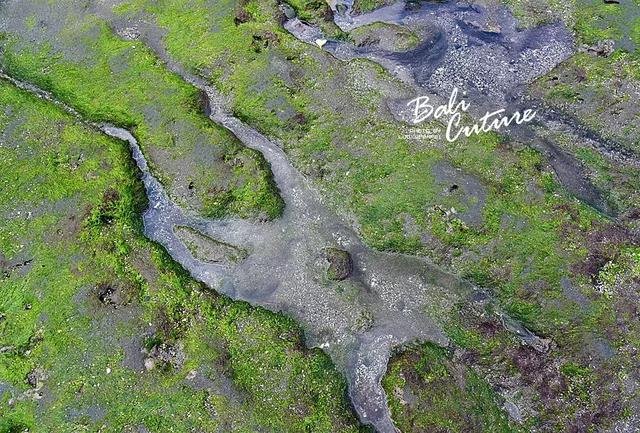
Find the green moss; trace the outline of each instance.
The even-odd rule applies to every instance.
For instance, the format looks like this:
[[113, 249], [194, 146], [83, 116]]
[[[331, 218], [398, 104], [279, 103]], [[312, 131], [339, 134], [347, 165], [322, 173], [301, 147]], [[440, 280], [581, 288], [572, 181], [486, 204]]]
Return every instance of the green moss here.
[[[7, 216], [0, 228], [0, 249], [8, 263], [31, 259], [29, 267], [12, 269], [0, 279], [0, 342], [9, 349], [0, 353], [0, 383], [12, 387], [0, 397], [0, 431], [78, 431], [95, 430], [119, 432], [145, 425], [148, 430], [184, 432], [194, 429], [246, 432], [267, 429], [285, 432], [352, 432], [360, 430], [346, 401], [345, 383], [324, 354], [304, 349], [300, 332], [291, 319], [212, 294], [172, 261], [164, 250], [144, 238], [139, 213], [145, 205], [145, 196], [126, 145], [83, 126], [56, 107], [0, 82], [0, 126], [5, 146], [0, 147], [0, 161], [6, 169], [0, 175], [0, 214]], [[184, 348], [185, 363], [181, 366], [143, 372], [131, 367], [131, 359], [161, 343]], [[34, 400], [24, 378], [36, 367], [44, 369], [46, 400]], [[114, 306], [99, 302], [99, 288], [106, 284], [123, 292], [123, 301]], [[207, 385], [198, 389], [188, 377], [191, 371]]]
[[558, 98], [566, 100], [571, 102], [575, 102], [579, 94], [576, 90], [569, 85], [565, 84], [562, 84], [555, 86], [551, 92], [549, 92], [548, 97], [551, 98]]
[[575, 19], [573, 13], [579, 1], [573, 0], [502, 0], [502, 2], [510, 8], [515, 16], [519, 21], [520, 25], [527, 28], [558, 21], [563, 20], [570, 26]]
[[355, 0], [354, 3], [354, 10], [360, 13], [364, 13], [372, 11], [381, 7], [393, 3], [389, 0]]
[[[108, 122], [131, 129], [138, 139], [154, 171], [179, 202], [209, 214], [215, 213], [208, 209], [221, 188], [230, 194], [219, 214], [234, 214], [244, 217], [264, 214], [272, 218], [280, 214], [283, 207], [261, 154], [240, 146], [238, 140], [225, 130], [209, 121], [204, 115], [197, 102], [200, 98], [198, 91], [164, 69], [156, 57], [139, 43], [123, 40], [112, 34], [106, 23], [93, 17], [87, 17], [82, 32], [93, 34], [95, 39], [88, 49], [88, 59], [80, 63], [68, 60], [46, 43], [24, 48], [14, 36], [6, 43], [1, 61], [7, 72], [17, 78], [34, 83], [50, 91], [59, 99], [69, 104], [87, 118], [97, 122]], [[188, 188], [195, 192], [194, 197], [180, 192]], [[240, 158], [241, 163], [232, 167], [227, 162]]]
[[585, 376], [590, 374], [590, 369], [585, 367], [580, 366], [574, 363], [567, 363], [561, 367], [561, 371], [565, 376], [572, 377]]
[[496, 396], [491, 387], [471, 370], [456, 364], [444, 350], [432, 345], [425, 345], [418, 349], [414, 349], [394, 358], [389, 365], [388, 373], [382, 381], [388, 396], [393, 418], [400, 430], [405, 431], [497, 432], [514, 432], [518, 430], [510, 425], [506, 416], [500, 409]]
[[640, 40], [637, 30], [640, 20], [638, 9], [640, 2], [636, 0], [617, 4], [613, 3], [606, 3], [595, 0], [577, 0], [576, 5], [576, 21], [575, 28], [583, 43], [593, 44], [605, 39], [611, 39], [619, 43], [628, 50], [636, 50]]

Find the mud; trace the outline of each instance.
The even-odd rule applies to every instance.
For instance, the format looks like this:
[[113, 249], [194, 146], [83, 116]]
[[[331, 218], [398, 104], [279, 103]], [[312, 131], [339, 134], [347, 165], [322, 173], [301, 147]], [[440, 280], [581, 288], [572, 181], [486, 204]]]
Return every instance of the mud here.
[[[361, 420], [382, 433], [395, 432], [381, 383], [391, 352], [402, 345], [416, 341], [429, 341], [445, 347], [450, 344], [434, 311], [446, 316], [458, 302], [477, 304], [479, 309], [491, 302], [487, 294], [422, 258], [375, 251], [364, 245], [351, 225], [333, 213], [310, 183], [290, 162], [280, 146], [249, 127], [225, 111], [223, 98], [200, 78], [192, 75], [167, 55], [162, 43], [162, 33], [154, 28], [136, 29], [136, 36], [146, 43], [165, 63], [168, 68], [202, 91], [206, 98], [207, 114], [212, 121], [227, 128], [246, 146], [261, 152], [269, 163], [277, 186], [286, 205], [282, 218], [268, 223], [236, 219], [208, 220], [183, 209], [170, 199], [163, 186], [153, 175], [136, 139], [129, 131], [107, 124], [91, 125], [108, 135], [127, 142], [141, 174], [150, 205], [143, 215], [145, 235], [165, 247], [169, 254], [198, 280], [226, 295], [290, 315], [303, 326], [308, 346], [323, 348], [347, 378], [351, 400]], [[456, 14], [477, 13], [452, 3], [428, 6], [443, 8], [437, 15], [441, 21], [423, 26], [422, 34], [430, 37], [413, 51], [380, 55], [365, 48], [361, 51], [331, 41], [325, 47], [341, 57], [373, 57], [403, 77], [427, 88], [429, 83], [437, 83], [428, 91], [444, 92], [453, 85], [454, 70], [440, 69], [451, 51], [448, 33], [437, 25], [466, 29], [467, 47], [491, 47], [483, 56], [512, 49], [494, 41], [497, 37], [469, 24], [459, 25]], [[236, 261], [207, 257], [205, 248], [196, 256], [176, 233], [185, 228], [237, 250], [246, 251], [246, 257]], [[347, 252], [351, 259], [349, 275], [341, 282], [328, 278], [323, 252], [330, 248]], [[512, 320], [498, 312], [502, 325], [540, 352], [546, 350], [546, 343]], [[487, 95], [508, 97], [506, 90], [522, 84], [504, 85], [510, 78], [493, 77], [487, 84]], [[3, 76], [14, 84], [58, 104], [80, 118], [73, 109], [57, 102], [53, 96], [34, 87]], [[318, 32], [301, 24], [308, 32], [304, 39], [313, 42]], [[409, 12], [398, 13], [395, 24], [411, 17]], [[369, 15], [353, 26], [362, 25], [380, 15]], [[531, 42], [524, 36], [520, 36], [523, 53]], [[471, 80], [484, 69], [473, 69], [465, 79]], [[424, 9], [425, 18], [433, 16], [435, 9]], [[131, 23], [112, 23], [117, 29], [120, 24], [125, 31]], [[463, 51], [463, 60], [479, 53]], [[430, 62], [417, 61], [422, 55]]]
[[[608, 216], [616, 216], [616, 212], [603, 196], [602, 192], [590, 182], [583, 165], [547, 135], [548, 128], [568, 133], [611, 159], [640, 167], [638, 156], [612, 139], [603, 137], [574, 118], [552, 109], [543, 102], [526, 94], [526, 89], [533, 81], [547, 73], [574, 54], [575, 48], [572, 33], [561, 21], [522, 30], [507, 7], [482, 5], [475, 2], [452, 1], [419, 3], [400, 1], [365, 14], [351, 17], [351, 3], [342, 1], [346, 6], [338, 10], [334, 3], [335, 23], [347, 32], [374, 23], [389, 23], [407, 29], [419, 36], [422, 42], [413, 50], [396, 52], [385, 50], [375, 46], [357, 46], [343, 41], [328, 41], [322, 48], [344, 62], [358, 58], [366, 58], [379, 64], [399, 79], [412, 86], [415, 95], [409, 99], [400, 101], [389, 101], [389, 107], [396, 119], [411, 123], [412, 115], [406, 104], [414, 96], [428, 95], [435, 105], [446, 103], [455, 87], [465, 92], [465, 99], [473, 105], [469, 112], [475, 119], [487, 112], [503, 108], [508, 113], [530, 109], [537, 109], [537, 120], [531, 125], [513, 126], [504, 132], [511, 139], [523, 142], [544, 154], [567, 192]], [[310, 43], [325, 38], [318, 29], [293, 17], [283, 26], [300, 40]]]
[[464, 223], [472, 227], [481, 227], [483, 223], [484, 219], [482, 210], [485, 206], [488, 194], [487, 188], [482, 184], [478, 178], [463, 171], [443, 161], [435, 164], [432, 168], [432, 173], [436, 181], [443, 189], [441, 195], [446, 196], [452, 196], [458, 198], [464, 207], [462, 211], [458, 210], [457, 215]]
[[[209, 98], [209, 114], [212, 120], [229, 129], [247, 146], [262, 152], [270, 164], [278, 187], [286, 205], [282, 218], [276, 221], [259, 223], [236, 219], [208, 220], [185, 211], [170, 200], [162, 185], [152, 174], [135, 138], [127, 130], [104, 124], [92, 125], [110, 136], [127, 142], [141, 174], [150, 205], [143, 215], [145, 235], [164, 246], [172, 257], [200, 281], [226, 295], [290, 315], [303, 325], [309, 347], [319, 347], [326, 351], [347, 378], [351, 400], [361, 420], [372, 425], [380, 432], [395, 432], [381, 383], [391, 352], [400, 345], [419, 340], [447, 346], [449, 341], [436, 319], [425, 313], [430, 311], [449, 312], [457, 301], [483, 305], [491, 302], [486, 294], [454, 275], [444, 272], [423, 258], [374, 251], [363, 244], [353, 229], [327, 209], [318, 193], [289, 162], [280, 147], [220, 109], [216, 92], [196, 78], [176, 69], [185, 79], [203, 90]], [[247, 250], [247, 257], [235, 265], [214, 263], [196, 258], [176, 234], [175, 227], [187, 227], [213, 239]], [[344, 281], [332, 281], [326, 278], [326, 268], [320, 258], [325, 248], [336, 248], [350, 253], [353, 268], [351, 276]], [[539, 350], [546, 350], [546, 343], [515, 322], [498, 312], [505, 327], [516, 334], [526, 343]], [[48, 93], [2, 75], [14, 84], [58, 104], [79, 117], [73, 109], [58, 102]], [[338, 284], [348, 284], [356, 295], [348, 297], [341, 294]]]

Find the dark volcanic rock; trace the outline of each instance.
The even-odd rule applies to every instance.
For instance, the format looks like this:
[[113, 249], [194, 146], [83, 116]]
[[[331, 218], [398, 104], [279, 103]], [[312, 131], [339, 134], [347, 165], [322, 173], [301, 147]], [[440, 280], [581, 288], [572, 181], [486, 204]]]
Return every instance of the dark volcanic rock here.
[[327, 277], [332, 280], [337, 280], [339, 281], [348, 278], [352, 271], [352, 262], [350, 254], [348, 252], [334, 248], [328, 248], [324, 250], [325, 259], [330, 263], [327, 272]]
[[114, 287], [106, 283], [102, 283], [97, 287], [98, 293], [98, 298], [102, 304], [109, 305], [117, 304], [119, 300], [119, 296], [117, 294], [117, 289]]
[[28, 373], [26, 379], [27, 384], [36, 389], [36, 390], [42, 388], [43, 382], [46, 378], [46, 375], [43, 369], [39, 368], [35, 368]]
[[149, 358], [154, 360], [154, 362], [166, 366], [170, 366], [175, 369], [180, 369], [183, 365], [186, 359], [186, 357], [182, 345], [173, 345], [162, 343], [163, 344], [156, 345], [152, 348], [149, 354]]

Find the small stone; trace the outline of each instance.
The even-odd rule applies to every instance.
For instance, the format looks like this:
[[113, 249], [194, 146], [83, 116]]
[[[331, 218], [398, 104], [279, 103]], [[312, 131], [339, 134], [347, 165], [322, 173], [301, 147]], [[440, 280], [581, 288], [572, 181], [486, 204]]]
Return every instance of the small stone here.
[[292, 19], [296, 17], [296, 13], [295, 11], [290, 5], [286, 4], [281, 4], [281, 9], [283, 13], [287, 19]]
[[147, 371], [149, 371], [155, 368], [155, 360], [152, 358], [146, 358], [144, 361], [144, 366]]
[[45, 374], [44, 370], [39, 367], [36, 367], [28, 373], [26, 378], [26, 382], [37, 391], [42, 388], [43, 382], [46, 378], [46, 374]]

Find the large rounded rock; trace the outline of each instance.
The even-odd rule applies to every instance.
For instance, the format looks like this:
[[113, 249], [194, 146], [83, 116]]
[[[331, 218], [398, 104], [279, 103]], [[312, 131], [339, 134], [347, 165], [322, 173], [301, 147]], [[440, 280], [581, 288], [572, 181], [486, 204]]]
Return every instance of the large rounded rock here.
[[329, 265], [327, 271], [327, 277], [332, 280], [340, 281], [349, 277], [352, 271], [352, 260], [350, 254], [346, 251], [335, 248], [328, 248], [324, 250], [324, 255]]

